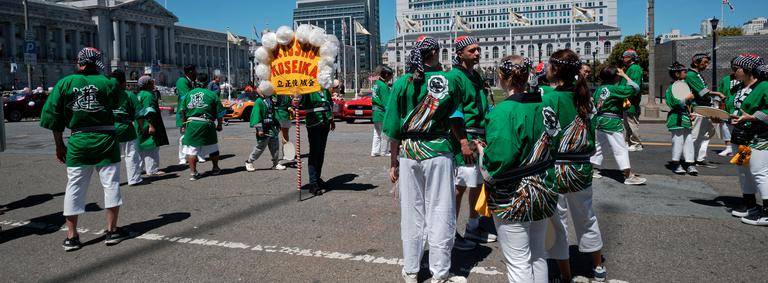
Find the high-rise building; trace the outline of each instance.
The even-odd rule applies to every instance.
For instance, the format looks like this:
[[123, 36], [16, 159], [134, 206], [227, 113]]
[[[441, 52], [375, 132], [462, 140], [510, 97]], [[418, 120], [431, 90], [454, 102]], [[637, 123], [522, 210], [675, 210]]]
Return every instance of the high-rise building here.
[[[425, 34], [439, 39], [442, 46], [441, 59], [442, 64], [450, 64], [452, 56], [452, 40], [455, 36], [470, 35], [479, 39], [482, 51], [480, 67], [492, 67], [498, 60], [506, 55], [517, 54], [544, 61], [557, 49], [569, 48], [578, 52], [587, 63], [596, 60], [605, 61], [614, 46], [620, 42], [621, 34], [617, 20], [617, 0], [500, 0], [486, 1], [464, 0], [396, 0], [396, 15], [400, 18], [407, 18], [422, 25], [420, 30], [398, 31], [397, 38], [390, 40], [387, 45], [387, 55], [390, 65], [402, 70], [405, 55], [402, 49], [408, 49], [416, 37]], [[594, 21], [584, 21], [578, 20], [573, 23], [574, 34], [571, 36], [572, 6], [575, 2], [576, 7], [588, 9], [594, 13]], [[509, 23], [510, 9], [530, 20], [531, 25], [523, 26]], [[456, 16], [461, 16], [472, 32], [468, 33], [452, 26]]]
[[[338, 73], [347, 73], [346, 82], [352, 82], [356, 60], [359, 73], [359, 77], [367, 77], [371, 70], [381, 62], [380, 50], [379, 11], [379, 0], [297, 0], [293, 16], [295, 26], [302, 24], [311, 24], [325, 29], [326, 33], [333, 34], [346, 46], [339, 54]], [[370, 35], [354, 34], [355, 28], [356, 21], [371, 34]], [[355, 57], [355, 51], [353, 46], [357, 46], [357, 52]]]
[[712, 33], [712, 27], [710, 21], [713, 18], [709, 18], [705, 19], [700, 22], [700, 34], [703, 36], [710, 36]]
[[767, 34], [768, 34], [768, 20], [764, 17], [759, 17], [750, 20], [746, 22], [742, 25], [742, 28], [744, 35]]

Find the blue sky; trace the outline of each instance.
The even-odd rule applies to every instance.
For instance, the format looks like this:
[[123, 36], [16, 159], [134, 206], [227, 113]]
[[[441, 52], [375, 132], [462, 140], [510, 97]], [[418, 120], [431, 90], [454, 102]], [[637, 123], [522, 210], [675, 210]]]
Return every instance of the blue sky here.
[[[180, 24], [195, 27], [223, 31], [229, 26], [236, 34], [252, 37], [252, 26], [255, 25], [259, 31], [268, 25], [273, 31], [278, 25], [292, 25], [292, 12], [295, 7], [295, 1], [287, 0], [223, 0], [215, 2], [208, 0], [156, 0], [161, 4], [167, 3], [168, 9], [177, 15]], [[656, 34], [666, 33], [677, 27], [684, 34], [698, 33], [701, 20], [714, 16], [720, 18], [721, 8], [721, 0], [656, 0]], [[646, 0], [618, 0], [619, 10], [619, 25], [624, 35], [643, 33], [646, 20], [645, 16]], [[725, 21], [728, 26], [741, 26], [745, 21], [760, 16], [768, 16], [768, 0], [731, 0], [736, 9], [732, 12], [726, 8]], [[395, 0], [380, 0], [381, 36], [383, 42], [394, 37]]]

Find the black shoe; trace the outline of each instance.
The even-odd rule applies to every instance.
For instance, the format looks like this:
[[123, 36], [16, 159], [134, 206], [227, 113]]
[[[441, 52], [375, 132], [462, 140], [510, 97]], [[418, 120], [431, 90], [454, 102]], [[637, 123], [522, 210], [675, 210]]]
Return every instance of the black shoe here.
[[114, 245], [115, 245], [130, 237], [130, 233], [122, 228], [119, 227], [114, 230], [116, 231], [108, 232], [106, 233], [106, 237], [105, 244], [109, 246]]
[[731, 214], [732, 216], [741, 218], [742, 217], [746, 217], [750, 215], [758, 213], [761, 209], [761, 208], [757, 206], [751, 207], [747, 207], [743, 205], [736, 208], [732, 209]]
[[66, 238], [63, 243], [62, 246], [66, 252], [78, 250], [82, 247], [82, 243], [79, 240], [79, 236], [76, 235], [74, 238]]
[[325, 192], [326, 192], [330, 189], [330, 185], [326, 182], [324, 180], [320, 179], [318, 182], [319, 185], [321, 189]]
[[323, 190], [318, 183], [314, 183], [310, 184], [310, 190], [309, 188], [310, 193], [316, 196], [322, 195], [323, 194]]

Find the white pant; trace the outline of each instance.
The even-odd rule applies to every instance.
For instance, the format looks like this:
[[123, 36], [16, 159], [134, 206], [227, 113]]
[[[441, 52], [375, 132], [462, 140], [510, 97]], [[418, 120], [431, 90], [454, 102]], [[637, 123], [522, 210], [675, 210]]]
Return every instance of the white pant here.
[[374, 129], [373, 130], [373, 138], [371, 151], [371, 155], [384, 155], [389, 152], [389, 144], [388, 139], [382, 132], [382, 122], [373, 122]]
[[195, 155], [200, 159], [204, 156], [208, 156], [212, 153], [220, 151], [219, 150], [218, 144], [215, 144], [211, 145], [195, 146], [183, 145], [182, 152], [186, 155], [184, 156], [191, 155]]
[[764, 200], [768, 199], [768, 150], [759, 150], [751, 149], [751, 155], [749, 165], [749, 170], [753, 178], [754, 184], [762, 199]]
[[727, 122], [719, 123], [720, 127], [720, 136], [724, 141], [729, 142], [731, 138], [731, 132], [733, 128], [732, 124]]
[[141, 158], [142, 165], [138, 167], [144, 167], [147, 174], [152, 174], [158, 172], [159, 168], [159, 163], [160, 159], [159, 152], [159, 148], [155, 148], [151, 150], [139, 150], [139, 154]]
[[567, 214], [569, 210], [573, 221], [579, 247], [579, 251], [583, 253], [591, 253], [602, 249], [603, 243], [597, 219], [592, 206], [593, 198], [592, 188], [590, 187], [582, 191], [564, 194], [559, 197], [558, 204], [557, 215], [549, 218], [554, 228], [555, 241], [553, 246], [548, 252], [550, 258], [560, 260], [565, 260], [569, 258], [569, 246], [567, 234]]
[[595, 144], [596, 148], [594, 155], [590, 159], [591, 163], [595, 165], [602, 165], [603, 157], [602, 147], [607, 144], [611, 147], [615, 159], [620, 170], [631, 169], [629, 158], [628, 147], [625, 140], [624, 134], [621, 132], [610, 133], [599, 130], [596, 130], [596, 140]]
[[457, 186], [460, 186], [472, 188], [479, 188], [483, 183], [483, 178], [480, 171], [479, 163], [475, 161], [475, 164], [468, 166], [460, 166], [456, 167], [456, 178], [455, 182]]
[[124, 159], [126, 164], [127, 178], [129, 186], [135, 184], [142, 182], [141, 173], [141, 158], [138, 153], [137, 140], [135, 139], [130, 141], [120, 143], [121, 151], [121, 155]]
[[508, 282], [523, 282], [548, 283], [548, 270], [545, 255], [546, 254], [544, 244], [547, 226], [547, 219], [531, 222], [512, 222], [498, 217], [494, 214], [494, 222], [497, 230], [498, 240], [500, 244], [504, 258], [507, 271]]
[[695, 161], [694, 150], [693, 137], [690, 129], [675, 129], [671, 130], [672, 135], [672, 161], [680, 161], [681, 157], [684, 158], [685, 163], [692, 163]]
[[67, 167], [67, 174], [68, 180], [65, 191], [63, 216], [70, 216], [83, 214], [85, 211], [86, 196], [91, 177], [94, 171], [97, 171], [104, 191], [104, 208], [110, 208], [117, 207], [123, 204], [119, 188], [120, 174], [120, 163], [113, 163], [108, 165], [95, 167], [94, 166], [82, 167]]
[[706, 157], [709, 143], [711, 138], [716, 134], [716, 130], [713, 124], [709, 118], [694, 114], [696, 117], [693, 123], [692, 135], [693, 137], [694, 149], [697, 153], [696, 160], [697, 162], [704, 161]]
[[451, 263], [451, 251], [453, 246], [456, 222], [455, 213], [456, 208], [453, 175], [452, 160], [450, 155], [437, 157], [421, 161], [405, 158], [399, 158], [399, 182], [401, 213], [401, 236], [403, 247], [404, 265], [403, 270], [407, 273], [415, 273], [419, 271], [425, 243], [429, 242], [429, 260], [430, 270], [434, 278], [442, 279], [447, 277]]
[[278, 137], [273, 137], [269, 136], [261, 139], [256, 138], [256, 144], [247, 161], [252, 162], [256, 161], [268, 147], [272, 157], [272, 162], [273, 166], [278, 164], [278, 162], [281, 158], [282, 151], [281, 151]]
[[178, 158], [180, 163], [185, 163], [186, 161], [186, 155], [183, 151], [183, 142], [184, 134], [180, 135], [178, 143]]

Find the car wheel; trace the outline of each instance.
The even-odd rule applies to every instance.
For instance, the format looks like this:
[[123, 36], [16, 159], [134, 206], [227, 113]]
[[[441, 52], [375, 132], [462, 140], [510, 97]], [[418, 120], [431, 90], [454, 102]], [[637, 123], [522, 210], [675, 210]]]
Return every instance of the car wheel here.
[[8, 120], [11, 122], [17, 122], [21, 121], [22, 117], [22, 113], [18, 110], [13, 110], [9, 112], [8, 116]]
[[244, 109], [242, 116], [243, 114], [242, 120], [246, 122], [249, 122], [251, 117], [252, 108], [251, 107]]
[[353, 124], [355, 121], [355, 119], [348, 119], [347, 118], [346, 123], [351, 124]]

